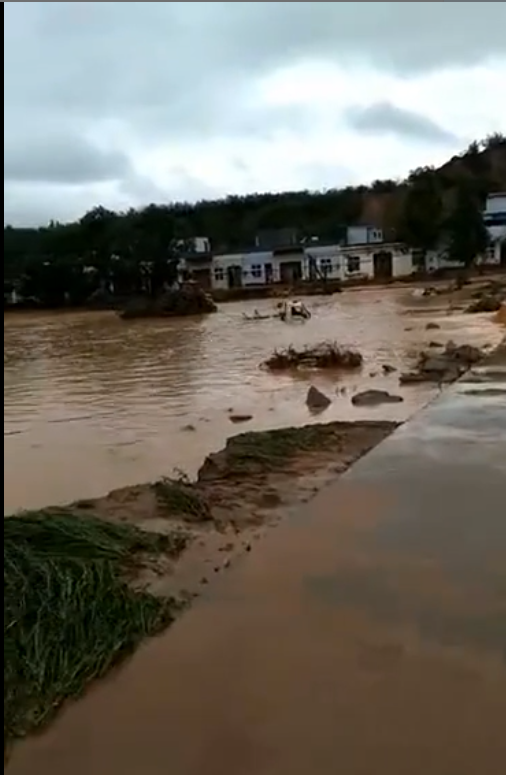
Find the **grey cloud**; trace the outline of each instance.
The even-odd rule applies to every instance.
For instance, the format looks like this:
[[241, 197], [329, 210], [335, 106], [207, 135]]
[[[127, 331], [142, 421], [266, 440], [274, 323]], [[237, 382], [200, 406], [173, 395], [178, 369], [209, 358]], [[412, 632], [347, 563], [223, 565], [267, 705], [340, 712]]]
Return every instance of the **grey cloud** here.
[[5, 133], [4, 150], [4, 180], [16, 182], [25, 182], [59, 184], [83, 184], [118, 179], [126, 175], [130, 168], [129, 160], [123, 153], [115, 151], [106, 151], [96, 148], [83, 137], [57, 131], [47, 134], [39, 131], [34, 135], [25, 137], [13, 131]]
[[[116, 121], [139, 145], [188, 139], [205, 142], [210, 136], [270, 136], [274, 128], [303, 118], [282, 110], [259, 113], [250, 107], [251, 87], [258, 79], [278, 68], [309, 60], [330, 60], [346, 66], [360, 65], [407, 76], [444, 67], [470, 65], [505, 53], [506, 3], [446, 2], [442, 3], [226, 2], [10, 2], [4, 4], [4, 110], [6, 119], [4, 160], [7, 174], [24, 179], [69, 180], [72, 176], [72, 149], [62, 152], [61, 138], [68, 133], [76, 155], [87, 170], [85, 180], [119, 174], [129, 178], [129, 170], [120, 171], [125, 159], [102, 152], [93, 157], [84, 140], [79, 148], [75, 138], [100, 133], [102, 126]], [[49, 115], [52, 128], [41, 142], [41, 128], [47, 125]], [[192, 181], [187, 178], [180, 182], [184, 190]]]
[[453, 144], [459, 140], [456, 135], [440, 126], [429, 118], [413, 111], [401, 108], [389, 102], [378, 102], [365, 107], [352, 107], [347, 112], [347, 118], [352, 128], [360, 132], [371, 134], [394, 134], [409, 139], [440, 143], [448, 143]]

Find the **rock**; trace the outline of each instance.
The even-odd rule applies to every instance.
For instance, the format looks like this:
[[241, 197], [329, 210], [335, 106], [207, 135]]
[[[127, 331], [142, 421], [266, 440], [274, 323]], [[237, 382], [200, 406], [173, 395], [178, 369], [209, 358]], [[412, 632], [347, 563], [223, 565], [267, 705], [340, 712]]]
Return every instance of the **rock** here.
[[474, 346], [466, 344], [457, 346], [452, 342], [449, 342], [445, 349], [445, 355], [454, 361], [465, 365], [468, 367], [478, 362], [483, 358], [483, 354], [481, 350]]
[[194, 431], [196, 430], [195, 426], [191, 424], [188, 424], [182, 427], [183, 432], [184, 431]]
[[480, 313], [495, 312], [499, 311], [502, 305], [501, 299], [497, 296], [493, 295], [484, 295], [479, 299], [472, 303], [465, 311], [468, 313]]
[[327, 408], [331, 404], [331, 400], [323, 393], [315, 387], [311, 386], [308, 391], [306, 399], [306, 404], [310, 410], [315, 411], [321, 411]]
[[457, 346], [453, 341], [449, 341], [444, 351], [436, 355], [422, 352], [418, 358], [417, 371], [401, 375], [400, 384], [411, 384], [426, 381], [433, 381], [439, 384], [452, 382], [457, 379], [470, 367], [481, 360], [483, 353], [480, 349], [470, 345], [463, 345]]
[[430, 322], [425, 326], [426, 330], [435, 330], [440, 329], [440, 325], [434, 322]]
[[416, 372], [410, 372], [406, 373], [402, 373], [399, 377], [399, 383], [402, 385], [415, 384], [427, 381], [427, 376], [424, 374]]
[[383, 364], [382, 368], [385, 375], [390, 374], [398, 370], [393, 366], [389, 364]]
[[440, 356], [431, 356], [422, 358], [419, 365], [419, 370], [424, 373], [443, 373], [447, 371], [450, 365], [447, 357], [443, 354]]
[[430, 343], [429, 341], [429, 347], [432, 348], [438, 348], [443, 347], [443, 344], [439, 342], [435, 341], [431, 341]]
[[229, 417], [230, 421], [234, 423], [241, 423], [249, 421], [253, 418], [253, 416], [249, 414], [230, 414]]
[[351, 400], [352, 404], [356, 406], [374, 406], [386, 403], [398, 403], [403, 402], [404, 399], [400, 396], [391, 394], [386, 391], [373, 389], [364, 391], [353, 396]]

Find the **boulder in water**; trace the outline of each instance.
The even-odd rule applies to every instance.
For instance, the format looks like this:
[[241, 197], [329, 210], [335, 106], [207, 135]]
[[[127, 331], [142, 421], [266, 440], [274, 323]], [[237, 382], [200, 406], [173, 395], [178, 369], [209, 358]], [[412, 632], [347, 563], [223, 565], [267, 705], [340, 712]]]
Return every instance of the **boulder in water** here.
[[323, 393], [315, 387], [311, 386], [308, 391], [306, 399], [306, 404], [311, 411], [322, 411], [328, 407], [331, 403], [331, 400]]

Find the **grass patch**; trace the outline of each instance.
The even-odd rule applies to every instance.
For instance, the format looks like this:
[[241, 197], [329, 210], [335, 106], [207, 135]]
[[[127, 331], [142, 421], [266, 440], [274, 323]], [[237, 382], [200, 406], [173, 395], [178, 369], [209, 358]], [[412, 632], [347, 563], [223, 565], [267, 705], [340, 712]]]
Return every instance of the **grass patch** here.
[[323, 342], [313, 346], [307, 346], [299, 351], [292, 346], [281, 350], [277, 350], [264, 362], [263, 366], [268, 369], [274, 371], [289, 370], [301, 368], [327, 368], [356, 369], [362, 367], [363, 357], [358, 351], [343, 347], [334, 342]]
[[124, 580], [124, 573], [135, 566], [138, 553], [181, 552], [185, 539], [181, 534], [176, 538], [144, 532], [132, 526], [109, 523], [91, 516], [79, 516], [63, 509], [22, 514], [4, 519], [4, 747], [15, 738], [23, 736], [46, 722], [66, 699], [80, 695], [89, 682], [101, 676], [116, 662], [134, 649], [143, 638], [157, 632], [172, 622], [180, 604], [172, 599], [159, 599], [147, 593], [132, 590]]
[[251, 432], [239, 435], [228, 440], [226, 450], [229, 463], [235, 468], [242, 468], [250, 465], [253, 460], [260, 463], [263, 468], [275, 468], [282, 467], [288, 458], [292, 457], [302, 452], [320, 448], [331, 440], [336, 440], [336, 432], [329, 432], [325, 426], [317, 425], [311, 425], [300, 428], [277, 429], [260, 433]]
[[201, 493], [199, 493], [192, 482], [184, 475], [182, 473], [176, 478], [165, 477], [152, 484], [159, 504], [171, 514], [180, 515], [193, 521], [207, 521], [213, 519], [209, 505]]
[[298, 428], [293, 427], [260, 432], [247, 432], [228, 439], [224, 450], [208, 457], [199, 471], [199, 480], [211, 480], [217, 478], [240, 476], [250, 473], [266, 472], [281, 469], [286, 466], [288, 460], [302, 453], [333, 446], [337, 448], [343, 440], [344, 423], [331, 423], [329, 424], [313, 424]]

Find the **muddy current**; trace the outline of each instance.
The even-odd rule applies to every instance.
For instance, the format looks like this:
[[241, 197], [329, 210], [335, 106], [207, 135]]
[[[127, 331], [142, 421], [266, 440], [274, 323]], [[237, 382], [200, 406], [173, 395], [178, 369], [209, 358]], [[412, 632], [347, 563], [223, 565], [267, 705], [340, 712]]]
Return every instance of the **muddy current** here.
[[[207, 453], [222, 447], [227, 437], [242, 430], [258, 430], [318, 421], [373, 419], [404, 420], [439, 391], [430, 383], [398, 387], [398, 371], [385, 375], [381, 367], [386, 363], [400, 370], [407, 369], [419, 350], [433, 341], [495, 345], [502, 333], [487, 315], [465, 315], [449, 306], [448, 299], [424, 300], [405, 288], [352, 291], [330, 297], [317, 297], [307, 300], [313, 317], [308, 322], [284, 324], [277, 320], [248, 321], [244, 318], [256, 309], [263, 314], [274, 310], [274, 301], [223, 304], [217, 314], [204, 318], [123, 322], [113, 312], [21, 313], [4, 315], [4, 512], [101, 495], [114, 488], [152, 479], [179, 469], [193, 475]], [[326, 339], [357, 347], [365, 358], [364, 368], [358, 373], [296, 376], [267, 373], [258, 366], [275, 348], [315, 343]], [[352, 406], [351, 396], [359, 390], [376, 388], [402, 395], [404, 402], [368, 408]], [[315, 418], [310, 415], [304, 401], [310, 384], [314, 384], [333, 400], [324, 414]], [[249, 422], [237, 427], [229, 420], [231, 411], [253, 415]], [[428, 322], [435, 322], [439, 328], [427, 329]]]

